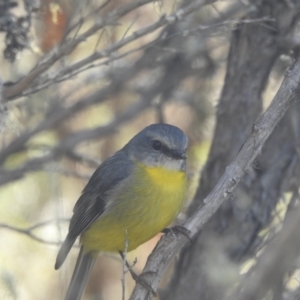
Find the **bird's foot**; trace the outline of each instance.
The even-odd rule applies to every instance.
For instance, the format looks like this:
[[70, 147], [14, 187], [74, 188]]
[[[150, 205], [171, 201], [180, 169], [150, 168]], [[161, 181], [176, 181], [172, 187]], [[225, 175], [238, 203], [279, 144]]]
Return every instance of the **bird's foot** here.
[[155, 291], [151, 286], [149, 283], [148, 283], [142, 278], [144, 275], [153, 274], [153, 273], [156, 274], [156, 272], [152, 271], [145, 272], [139, 275], [138, 275], [131, 269], [129, 269], [129, 271], [132, 277], [136, 282], [140, 284], [150, 292], [156, 297], [157, 295]]
[[161, 231], [166, 234], [169, 233], [173, 234], [175, 235], [179, 233], [184, 235], [190, 242], [192, 245], [192, 241], [190, 235], [191, 231], [186, 228], [183, 226], [174, 226], [170, 228], [166, 228]]

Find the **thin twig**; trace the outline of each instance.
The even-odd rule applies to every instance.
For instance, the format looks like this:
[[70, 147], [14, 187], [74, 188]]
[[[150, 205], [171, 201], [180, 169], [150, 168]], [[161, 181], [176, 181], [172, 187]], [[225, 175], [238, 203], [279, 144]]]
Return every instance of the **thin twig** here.
[[74, 39], [64, 43], [55, 51], [44, 57], [28, 74], [28, 75], [13, 85], [8, 87], [3, 90], [3, 97], [7, 100], [11, 100], [21, 96], [23, 92], [30, 86], [35, 79], [52, 66], [56, 62], [61, 58], [71, 53], [80, 43], [84, 41], [99, 30], [104, 27], [108, 25], [116, 25], [118, 19], [141, 6], [142, 6], [153, 1], [154, 0], [137, 0], [137, 1], [122, 6], [117, 8], [108, 14], [106, 18], [101, 19], [94, 25], [89, 29]]
[[8, 229], [9, 230], [20, 233], [26, 235], [34, 240], [39, 242], [42, 243], [50, 245], [61, 245], [61, 242], [48, 241], [39, 237], [32, 232], [33, 231], [38, 228], [46, 226], [52, 223], [68, 222], [71, 220], [69, 219], [63, 218], [65, 219], [58, 219], [41, 222], [24, 229], [25, 228], [21, 228], [9, 225], [4, 223], [0, 223], [0, 228]]
[[[235, 24], [242, 24], [244, 20], [240, 21], [234, 20], [228, 22], [225, 17], [232, 17], [245, 8], [240, 5], [234, 5], [225, 13], [219, 18], [210, 21], [205, 25], [201, 25], [193, 29], [180, 32], [166, 37], [162, 35], [157, 39], [136, 48], [120, 54], [114, 53], [118, 50], [133, 41], [139, 38], [135, 33], [130, 37], [121, 43], [119, 41], [100, 51], [93, 54], [74, 64], [61, 69], [53, 74], [46, 74], [40, 77], [38, 83], [31, 85], [33, 86], [22, 93], [22, 96], [26, 96], [35, 93], [52, 85], [63, 81], [68, 80], [81, 73], [92, 68], [108, 65], [114, 61], [121, 59], [131, 54], [153, 46], [161, 42], [180, 36], [192, 35], [201, 31], [208, 31], [216, 26], [229, 25], [230, 23]], [[244, 22], [246, 23], [266, 21], [266, 19], [263, 18], [255, 20], [245, 20]], [[108, 57], [105, 61], [99, 63], [95, 63], [96, 60], [102, 59]], [[149, 28], [150, 32], [145, 32], [145, 34], [152, 33], [153, 29], [150, 25], [145, 28]], [[205, 39], [205, 36], [201, 37]], [[175, 13], [171, 15], [177, 14]]]
[[122, 276], [121, 280], [122, 284], [122, 300], [125, 300], [126, 284], [125, 280], [126, 278], [126, 273], [129, 271], [126, 268], [127, 255], [128, 245], [128, 232], [126, 228], [125, 233], [125, 245], [123, 254], [124, 256], [122, 262]]
[[[105, 126], [100, 126], [90, 130], [84, 130], [76, 133], [70, 136], [63, 140], [49, 153], [44, 156], [32, 159], [27, 161], [21, 166], [13, 170], [1, 170], [0, 185], [4, 184], [11, 181], [16, 180], [22, 177], [26, 172], [30, 172], [40, 170], [42, 166], [49, 162], [62, 156], [64, 153], [69, 151], [74, 148], [77, 144], [87, 140], [103, 137], [115, 131], [118, 126], [123, 123], [131, 119], [151, 105], [150, 99], [146, 100], [141, 100], [134, 104], [129, 107], [126, 111], [115, 118], [112, 122]], [[19, 149], [18, 147], [14, 148], [15, 143], [11, 148], [15, 151]], [[7, 150], [2, 155], [11, 155]], [[20, 141], [24, 142], [24, 138]], [[152, 98], [156, 95], [151, 95]], [[0, 154], [0, 161], [1, 159], [1, 152]]]

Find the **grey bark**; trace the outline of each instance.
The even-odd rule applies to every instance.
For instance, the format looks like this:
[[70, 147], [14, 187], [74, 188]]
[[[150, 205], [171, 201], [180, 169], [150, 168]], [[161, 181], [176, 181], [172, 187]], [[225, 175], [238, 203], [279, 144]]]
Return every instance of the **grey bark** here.
[[[271, 221], [271, 214], [281, 195], [291, 187], [295, 174], [299, 168], [299, 158], [296, 152], [294, 130], [291, 121], [298, 123], [299, 117], [299, 104], [291, 109], [274, 132], [253, 168], [232, 196], [230, 201], [226, 202], [194, 240], [192, 246], [185, 248], [181, 253], [179, 260], [176, 265], [174, 275], [169, 284], [162, 294], [162, 299], [166, 300], [189, 299], [221, 299], [227, 287], [234, 283], [229, 274], [236, 274], [238, 262], [242, 261], [255, 250], [259, 244], [258, 233]], [[226, 167], [236, 156], [252, 129], [253, 124], [262, 111], [262, 94], [267, 84], [270, 73], [278, 57], [287, 50], [282, 47], [281, 40], [293, 35], [300, 8], [299, 2], [285, 1], [263, 0], [265, 1], [252, 1], [255, 9], [246, 16], [246, 19], [268, 17], [274, 18], [274, 23], [256, 24], [244, 24], [233, 32], [227, 64], [227, 71], [223, 89], [219, 102], [213, 142], [207, 163], [201, 175], [200, 185], [196, 197], [189, 210], [190, 215], [199, 206], [221, 177]]]

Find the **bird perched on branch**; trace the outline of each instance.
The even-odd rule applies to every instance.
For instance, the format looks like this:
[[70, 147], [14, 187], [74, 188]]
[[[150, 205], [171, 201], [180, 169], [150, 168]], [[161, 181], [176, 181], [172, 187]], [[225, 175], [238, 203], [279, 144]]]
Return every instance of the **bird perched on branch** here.
[[177, 127], [166, 124], [154, 124], [145, 128], [130, 140], [124, 147], [102, 163], [93, 174], [83, 191], [74, 208], [67, 236], [56, 258], [55, 269], [60, 268], [78, 236], [80, 237], [81, 248], [65, 300], [78, 300], [82, 297], [90, 272], [99, 252], [118, 252], [122, 255], [125, 249], [130, 252], [159, 233], [175, 219], [183, 205], [187, 186], [186, 169], [186, 153], [188, 140], [185, 134]]

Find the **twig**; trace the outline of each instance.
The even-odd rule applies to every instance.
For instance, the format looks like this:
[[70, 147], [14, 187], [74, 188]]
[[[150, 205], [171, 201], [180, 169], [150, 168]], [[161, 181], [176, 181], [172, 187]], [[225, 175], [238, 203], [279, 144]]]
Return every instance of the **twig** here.
[[27, 76], [23, 78], [18, 82], [13, 85], [8, 87], [3, 90], [3, 97], [7, 100], [11, 100], [21, 96], [23, 92], [30, 86], [35, 79], [48, 69], [56, 62], [61, 58], [71, 53], [78, 45], [96, 32], [100, 29], [108, 25], [115, 25], [118, 19], [141, 6], [142, 6], [153, 1], [154, 0], [137, 0], [137, 1], [122, 6], [117, 8], [107, 15], [107, 17], [100, 20], [93, 26], [85, 32], [80, 35], [75, 39], [69, 41], [61, 45], [55, 52], [51, 53], [42, 59], [33, 70], [29, 72]]
[[123, 255], [124, 256], [122, 262], [122, 276], [121, 280], [122, 284], [122, 300], [125, 300], [126, 285], [125, 278], [126, 278], [125, 276], [128, 271], [129, 270], [126, 270], [127, 253], [128, 247], [128, 232], [126, 228], [125, 233], [125, 245]]
[[68, 151], [64, 153], [71, 159], [78, 162], [81, 162], [89, 164], [92, 167], [97, 167], [101, 164], [101, 160], [99, 160], [95, 158], [91, 157], [86, 157], [88, 156], [83, 155], [71, 150]]
[[214, 0], [199, 0], [189, 5], [185, 9], [180, 9], [174, 13], [167, 16], [167, 15], [162, 16], [158, 21], [134, 32], [131, 36], [122, 39], [100, 51], [96, 52], [82, 60], [78, 62], [63, 69], [56, 73], [59, 77], [63, 77], [67, 74], [72, 73], [76, 70], [78, 70], [95, 61], [108, 56], [113, 52], [138, 39], [145, 35], [149, 34], [166, 25], [181, 20], [185, 16], [191, 13], [205, 5], [211, 2], [214, 2]]
[[[134, 53], [153, 46], [158, 43], [161, 42], [162, 38], [152, 41], [144, 45], [130, 50], [121, 54], [116, 54], [112, 55], [115, 51], [123, 47], [133, 41], [141, 37], [139, 34], [138, 34], [141, 30], [136, 32], [125, 40], [123, 39], [98, 52], [94, 53], [88, 57], [74, 64], [61, 69], [54, 74], [50, 76], [46, 76], [41, 78], [42, 82], [28, 90], [24, 91], [22, 95], [25, 96], [35, 93], [54, 84], [70, 79], [79, 74], [89, 69], [110, 64], [114, 61], [118, 60], [127, 56]], [[261, 18], [257, 19], [233, 20], [224, 21], [219, 23], [207, 25], [201, 25], [196, 27], [192, 29], [185, 30], [181, 32], [171, 35], [163, 40], [169, 40], [176, 37], [192, 35], [201, 31], [207, 31], [218, 27], [232, 25], [254, 23], [264, 22], [269, 21], [273, 21], [273, 19], [267, 18]], [[100, 63], [93, 63], [97, 60], [104, 58], [105, 57], [110, 57], [104, 61]], [[144, 33], [145, 34], [151, 33], [154, 29], [148, 26], [149, 30], [151, 29], [151, 31]]]
[[24, 149], [24, 145], [28, 142], [29, 139], [38, 133], [50, 128], [71, 117], [76, 113], [94, 104], [99, 103], [106, 100], [109, 95], [117, 92], [117, 83], [112, 84], [105, 88], [93, 94], [89, 97], [77, 102], [71, 106], [67, 107], [60, 107], [56, 108], [54, 112], [47, 118], [46, 118], [39, 124], [34, 128], [26, 132], [22, 133], [22, 135], [16, 139], [7, 147], [0, 152], [0, 164], [11, 154]]
[[[12, 86], [7, 87], [3, 92], [3, 95], [6, 100], [11, 100], [25, 95], [25, 91], [30, 87], [34, 80], [53, 65], [56, 61], [72, 52], [78, 44], [85, 40], [90, 36], [100, 29], [108, 25], [114, 25], [119, 18], [142, 5], [152, 2], [152, 0], [140, 0], [134, 3], [126, 5], [113, 11], [105, 18], [75, 39], [68, 42], [60, 46], [56, 53], [51, 54], [50, 57], [46, 56], [46, 58], [41, 62], [24, 78]], [[96, 52], [84, 59], [59, 71], [61, 78], [74, 71], [80, 69], [94, 61], [108, 56], [108, 54], [113, 52], [127, 44], [168, 24], [171, 24], [180, 20], [185, 16], [190, 14], [196, 10], [209, 3], [215, 2], [217, 0], [198, 0], [185, 7], [178, 10], [172, 14], [162, 16], [158, 21], [135, 32], [130, 36], [119, 41], [111, 45], [102, 51]]]
[[[105, 57], [98, 57], [94, 54], [75, 64], [64, 68], [50, 75], [46, 74], [40, 78], [39, 82], [28, 89], [22, 93], [23, 97], [37, 92], [54, 84], [70, 79], [79, 74], [89, 69], [94, 68], [101, 66], [108, 65], [114, 61], [118, 60], [127, 56], [131, 54], [153, 46], [159, 43], [163, 40], [169, 40], [176, 37], [180, 36], [193, 34], [200, 31], [205, 31], [213, 28], [216, 26], [228, 25], [226, 18], [231, 17], [239, 12], [243, 11], [243, 6], [239, 5], [233, 5], [227, 12], [218, 19], [210, 20], [207, 25], [202, 25], [193, 29], [189, 30], [185, 30], [176, 34], [166, 37], [162, 35], [157, 39], [136, 48], [128, 51], [121, 54], [113, 53], [118, 49], [127, 45], [127, 43], [132, 42], [129, 39], [119, 47], [111, 47], [116, 44], [116, 43], [104, 49], [98, 53], [104, 53], [109, 58], [99, 63], [94, 63], [95, 61]], [[262, 19], [252, 20], [245, 20], [245, 23], [250, 22], [257, 22], [265, 20], [263, 17]], [[232, 23], [243, 23], [243, 21], [239, 21], [233, 20]]]
[[67, 222], [71, 221], [69, 220], [71, 219], [54, 219], [56, 220], [51, 220], [38, 223], [27, 228], [26, 229], [20, 228], [3, 223], [0, 223], [0, 228], [8, 229], [9, 230], [20, 233], [26, 235], [34, 240], [39, 242], [42, 243], [50, 245], [61, 245], [61, 242], [48, 241], [41, 238], [35, 235], [32, 231], [33, 231], [38, 228], [43, 227], [52, 223]]
[[91, 12], [93, 13], [90, 13], [84, 17], [82, 17], [67, 30], [66, 35], [67, 37], [76, 27], [76, 32], [74, 36], [75, 37], [76, 37], [78, 32], [84, 21], [86, 21], [92, 16], [99, 14], [99, 12], [112, 0], [107, 0], [96, 9]]
[[[100, 126], [95, 128], [91, 130], [84, 130], [76, 133], [68, 137], [62, 141], [55, 147], [54, 146], [53, 151], [42, 157], [32, 159], [27, 161], [20, 167], [16, 169], [12, 170], [1, 170], [0, 185], [4, 184], [13, 180], [19, 179], [27, 172], [31, 172], [39, 169], [45, 164], [53, 160], [53, 159], [57, 159], [66, 152], [67, 152], [74, 148], [78, 143], [91, 139], [103, 137], [115, 131], [116, 128], [121, 124], [131, 119], [151, 105], [151, 99], [156, 95], [150, 95], [150, 99], [141, 100], [135, 104], [129, 106], [127, 110], [122, 114], [116, 117], [112, 122], [105, 126]], [[9, 148], [13, 151], [18, 151], [20, 148], [18, 143], [6, 148]], [[11, 153], [6, 149], [2, 155], [8, 155]], [[2, 157], [0, 152], [0, 162]], [[20, 140], [23, 142], [24, 138]]]
[[195, 7], [195, 4], [192, 4], [183, 11], [179, 10], [176, 12], [168, 16], [164, 15], [158, 21], [134, 32], [133, 34], [126, 38], [123, 38], [120, 40], [100, 51], [95, 52], [89, 56], [76, 63], [65, 68], [60, 70], [54, 74], [51, 78], [60, 78], [66, 76], [66, 74], [73, 74], [77, 70], [83, 69], [86, 65], [90, 64], [96, 60], [106, 57], [110, 55], [115, 51], [136, 40], [147, 34], [151, 33], [160, 28], [166, 25], [170, 22], [175, 22], [179, 20], [184, 16], [192, 12], [191, 7], [195, 8], [199, 8], [207, 3], [211, 2], [213, 0], [203, 0], [197, 1], [198, 5]]
[[57, 173], [63, 175], [67, 177], [75, 177], [80, 179], [87, 180], [91, 177], [92, 174], [81, 174], [77, 172], [72, 171], [63, 169], [62, 168], [58, 168], [53, 170], [45, 169], [46, 172]]

